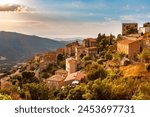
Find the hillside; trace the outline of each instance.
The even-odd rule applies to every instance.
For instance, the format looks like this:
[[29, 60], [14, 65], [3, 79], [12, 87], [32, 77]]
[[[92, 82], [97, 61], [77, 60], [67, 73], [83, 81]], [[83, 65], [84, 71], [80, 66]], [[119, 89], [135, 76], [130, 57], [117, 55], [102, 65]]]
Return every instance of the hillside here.
[[52, 51], [58, 48], [58, 47], [62, 47], [68, 42], [62, 41], [58, 41], [46, 38], [42, 38], [37, 36], [31, 36], [17, 33], [11, 32], [6, 32], [2, 31], [1, 33], [0, 31], [0, 57], [1, 57], [0, 61], [0, 65], [1, 69], [3, 66], [3, 70], [5, 69], [4, 66], [12, 66], [9, 64], [13, 64], [24, 61], [25, 60], [32, 57], [37, 53], [44, 52], [50, 50]]

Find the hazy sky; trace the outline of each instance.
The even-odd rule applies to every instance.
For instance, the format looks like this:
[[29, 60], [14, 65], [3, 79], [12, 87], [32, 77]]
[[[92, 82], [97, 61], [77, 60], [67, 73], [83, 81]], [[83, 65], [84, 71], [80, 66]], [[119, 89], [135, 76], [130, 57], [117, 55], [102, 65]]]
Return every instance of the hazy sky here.
[[150, 0], [0, 0], [0, 30], [13, 31], [32, 35], [36, 35], [45, 37], [54, 38], [60, 38], [83, 37], [96, 37], [98, 33], [115, 34], [121, 33], [121, 22], [137, 22], [141, 26], [142, 23], [150, 21]]

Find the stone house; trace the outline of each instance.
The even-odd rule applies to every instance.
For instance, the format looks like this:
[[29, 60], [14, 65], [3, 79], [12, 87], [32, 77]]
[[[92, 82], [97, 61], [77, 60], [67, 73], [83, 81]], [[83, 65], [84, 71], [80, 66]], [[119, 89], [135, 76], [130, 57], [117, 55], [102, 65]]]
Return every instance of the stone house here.
[[86, 48], [85, 48], [81, 46], [77, 47], [75, 49], [75, 58], [77, 61], [81, 60], [82, 56], [85, 56], [87, 53]]
[[85, 49], [87, 54], [88, 55], [94, 57], [98, 54], [98, 50], [97, 47], [90, 47]]
[[86, 55], [93, 56], [97, 55], [98, 51], [97, 46], [96, 48], [97, 42], [95, 38], [86, 38], [88, 39], [84, 39], [82, 42], [82, 46], [76, 47], [75, 50], [76, 60], [79, 61], [81, 57], [82, 56]]
[[60, 75], [64, 77], [67, 77], [68, 73], [67, 71], [63, 69], [58, 69], [60, 70], [55, 71], [55, 75]]
[[141, 26], [139, 29], [139, 33], [144, 33], [142, 34], [149, 33], [150, 31], [150, 22], [146, 22], [148, 23], [144, 23], [142, 28]]
[[142, 49], [146, 48], [144, 49], [150, 49], [150, 33], [149, 33], [147, 34], [146, 34], [138, 39], [142, 40], [141, 41], [141, 45]]
[[79, 42], [78, 41], [70, 43], [65, 46], [65, 55], [68, 57], [75, 56], [75, 48], [79, 46], [80, 46]]
[[122, 23], [122, 35], [125, 35], [138, 33], [138, 23]]
[[141, 50], [141, 41], [139, 40], [135, 40], [123, 39], [125, 40], [121, 40], [117, 42], [117, 51], [120, 52], [124, 53], [129, 57], [127, 58], [131, 58], [129, 59], [136, 57], [138, 53], [139, 54]]
[[56, 51], [56, 56], [58, 56], [60, 54], [65, 55], [65, 48], [58, 48]]
[[150, 22], [147, 22], [143, 24], [143, 27], [150, 27]]
[[142, 32], [143, 34], [148, 33], [150, 32], [150, 27], [140, 27], [139, 30], [140, 35]]
[[86, 38], [88, 39], [84, 39], [82, 42], [82, 47], [87, 48], [92, 47], [96, 47], [97, 42], [96, 39], [97, 38]]
[[64, 85], [69, 85], [73, 83], [75, 81], [79, 81], [80, 82], [85, 79], [86, 76], [84, 72], [83, 71], [79, 71], [68, 75], [64, 81]]
[[46, 82], [49, 88], [56, 89], [54, 88], [59, 89], [64, 85], [64, 83], [65, 77], [64, 77], [60, 75], [53, 75], [53, 76], [47, 79], [46, 78]]

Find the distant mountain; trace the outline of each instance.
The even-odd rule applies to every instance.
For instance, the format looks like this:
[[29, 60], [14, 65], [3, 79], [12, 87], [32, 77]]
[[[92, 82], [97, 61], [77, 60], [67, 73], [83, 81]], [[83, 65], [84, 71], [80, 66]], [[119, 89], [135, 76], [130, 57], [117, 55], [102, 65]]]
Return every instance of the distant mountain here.
[[68, 43], [64, 41], [58, 41], [46, 38], [42, 38], [37, 36], [31, 36], [17, 33], [11, 32], [7, 32], [1, 31], [0, 34], [0, 67], [2, 68], [3, 65], [9, 65], [7, 66], [21, 62], [27, 59], [32, 57], [37, 53], [48, 51], [50, 50], [53, 51], [60, 47], [63, 47]]
[[55, 40], [56, 40], [66, 41], [66, 39], [69, 43], [77, 41], [80, 43], [82, 43], [83, 39], [82, 37], [77, 37], [73, 38], [55, 38]]

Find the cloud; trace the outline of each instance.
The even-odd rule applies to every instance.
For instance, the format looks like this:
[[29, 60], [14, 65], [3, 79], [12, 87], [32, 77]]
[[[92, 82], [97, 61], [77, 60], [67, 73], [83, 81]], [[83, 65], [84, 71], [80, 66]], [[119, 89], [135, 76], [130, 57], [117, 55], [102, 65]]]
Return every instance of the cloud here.
[[22, 5], [16, 4], [10, 4], [12, 5], [8, 4], [4, 4], [6, 5], [0, 5], [0, 12], [26, 12], [32, 10], [30, 8]]
[[124, 21], [135, 21], [136, 20], [136, 16], [134, 15], [123, 15], [125, 16], [120, 16], [120, 19]]

